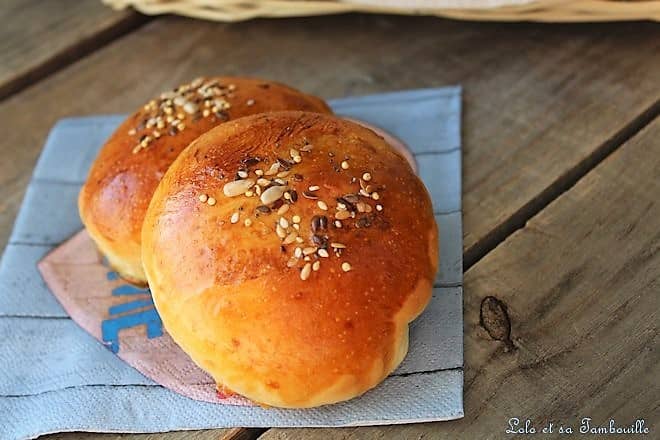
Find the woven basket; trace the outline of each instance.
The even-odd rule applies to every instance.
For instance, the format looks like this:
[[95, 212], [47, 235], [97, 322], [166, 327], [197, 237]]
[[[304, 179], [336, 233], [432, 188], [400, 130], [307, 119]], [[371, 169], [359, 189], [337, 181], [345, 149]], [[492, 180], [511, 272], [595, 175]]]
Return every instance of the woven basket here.
[[102, 0], [118, 10], [131, 6], [143, 13], [151, 15], [170, 13], [218, 21], [237, 21], [260, 17], [278, 17], [305, 16], [353, 12], [366, 12], [417, 15], [432, 15], [471, 20], [570, 22], [614, 21], [627, 20], [660, 20], [660, 0], [440, 0]]

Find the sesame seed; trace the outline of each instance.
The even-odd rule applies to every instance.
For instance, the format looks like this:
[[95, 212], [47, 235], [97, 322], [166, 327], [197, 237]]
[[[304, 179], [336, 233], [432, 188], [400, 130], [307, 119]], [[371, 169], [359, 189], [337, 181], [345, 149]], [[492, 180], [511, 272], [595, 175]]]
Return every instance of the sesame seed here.
[[372, 177], [370, 173], [369, 172], [365, 172], [362, 177], [363, 180], [366, 181], [370, 181]]
[[246, 101], [246, 105], [249, 106], [251, 106], [255, 104], [255, 100], [253, 99], [249, 99]]
[[320, 268], [320, 261], [315, 261], [312, 265], [312, 270], [314, 271], [318, 271]]
[[350, 216], [351, 218], [351, 213], [348, 211], [344, 211], [337, 211], [335, 214], [335, 218], [338, 220], [344, 220], [349, 218]]
[[267, 175], [274, 175], [278, 173], [280, 167], [280, 163], [278, 162], [274, 162], [270, 167], [264, 174]]
[[264, 175], [264, 171], [261, 169], [257, 169], [254, 171], [257, 176], [262, 176]]
[[373, 192], [371, 195], [371, 198], [374, 200], [379, 200], [380, 197], [378, 193], [377, 192]]
[[244, 194], [248, 190], [255, 184], [254, 180], [250, 179], [246, 179], [242, 180], [238, 180], [229, 182], [224, 185], [223, 190], [224, 195], [228, 197], [233, 197], [238, 196]]
[[302, 252], [302, 248], [298, 247], [296, 247], [294, 251], [294, 256], [297, 258], [301, 258], [303, 254]]
[[245, 196], [247, 197], [251, 197], [254, 196], [254, 192], [251, 190], [249, 190], [245, 192]]
[[289, 192], [285, 192], [284, 195], [284, 199], [287, 200], [291, 200], [291, 194]]
[[287, 235], [286, 230], [278, 223], [276, 226], [276, 233], [278, 236], [280, 238], [284, 239]]
[[328, 207], [326, 203], [320, 200], [317, 203], [318, 207], [322, 210], [328, 210]]
[[290, 173], [290, 171], [284, 170], [286, 171], [282, 171], [276, 174], [278, 178], [283, 178], [287, 177]]
[[[291, 205], [285, 204], [278, 209], [277, 214], [281, 216], [286, 213], [289, 209], [289, 206]], [[283, 227], [287, 227], [289, 226], [285, 226]]]
[[316, 252], [318, 248], [316, 247], [307, 247], [302, 250], [304, 256], [310, 255]]
[[292, 257], [287, 263], [287, 267], [294, 267], [297, 263], [298, 262], [296, 258]]
[[383, 210], [383, 206], [381, 204], [377, 204], [376, 206], [376, 210], [378, 211], [382, 211]]
[[349, 168], [349, 163], [345, 160], [341, 162], [341, 168], [345, 170]]
[[263, 187], [270, 185], [271, 181], [265, 178], [260, 178], [258, 179], [257, 179], [256, 183], [261, 186], [265, 186]]
[[301, 229], [300, 228], [300, 225], [298, 224], [293, 224], [293, 228], [297, 230]]
[[301, 163], [302, 161], [302, 157], [300, 156], [295, 156], [293, 159], [294, 162], [297, 163]]
[[239, 177], [243, 178], [244, 179], [248, 177], [248, 173], [244, 170], [239, 170], [237, 173]]
[[342, 228], [343, 225], [341, 221], [339, 220], [335, 220], [334, 223], [335, 227], [338, 228]]
[[294, 242], [297, 236], [297, 233], [295, 232], [290, 232], [285, 238], [283, 242], [285, 244], [290, 244]]
[[347, 262], [343, 262], [341, 266], [342, 270], [345, 272], [347, 272], [351, 270], [352, 268], [352, 266]]
[[231, 223], [234, 224], [238, 222], [240, 217], [240, 213], [238, 212], [234, 212], [231, 217], [230, 220]]
[[319, 249], [318, 252], [317, 252], [320, 257], [327, 258], [329, 257], [329, 254], [327, 250], [322, 248], [323, 249]]
[[304, 241], [304, 239], [303, 238], [299, 236], [299, 237], [296, 238], [296, 242], [301, 243], [305, 242]]
[[[292, 218], [293, 223], [297, 224], [301, 222], [301, 217], [298, 215], [294, 215]], [[288, 206], [287, 204], [286, 206]]]
[[329, 245], [332, 247], [338, 249], [342, 249], [346, 248], [345, 244], [334, 242]]
[[250, 227], [252, 224], [252, 220], [248, 218], [244, 220], [244, 226], [246, 227]]
[[307, 280], [309, 277], [311, 273], [312, 266], [310, 263], [306, 263], [302, 270], [301, 269], [300, 278], [303, 280]]
[[214, 206], [216, 203], [216, 199], [212, 197], [208, 197], [207, 202], [208, 205], [210, 206]]
[[300, 155], [298, 151], [295, 149], [291, 148], [290, 151], [290, 155], [292, 158], [296, 158], [295, 157]]
[[208, 198], [209, 197], [205, 194], [200, 194], [199, 197], [200, 202], [205, 203], [207, 202]]
[[262, 193], [260, 197], [261, 201], [264, 205], [268, 205], [278, 200], [283, 196], [286, 191], [286, 186], [274, 186], [267, 189]]
[[316, 185], [313, 185], [308, 188], [310, 192], [311, 191], [314, 192], [314, 191], [318, 191], [320, 188], [320, 187]]
[[[287, 219], [283, 217], [280, 217], [279, 221], [279, 225], [283, 228], [285, 228], [285, 229], [289, 227], [289, 223]], [[285, 206], [284, 204], [283, 206]]]

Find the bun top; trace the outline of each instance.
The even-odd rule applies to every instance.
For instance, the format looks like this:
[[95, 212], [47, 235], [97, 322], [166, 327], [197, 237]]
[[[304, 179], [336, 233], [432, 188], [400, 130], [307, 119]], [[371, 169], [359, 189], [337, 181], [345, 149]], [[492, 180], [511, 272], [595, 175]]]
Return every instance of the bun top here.
[[322, 100], [278, 83], [257, 79], [225, 77], [200, 78], [162, 94], [128, 117], [104, 145], [90, 170], [88, 178], [80, 193], [79, 206], [81, 217], [91, 236], [115, 268], [130, 281], [145, 281], [140, 259], [140, 234], [143, 218], [156, 186], [169, 166], [184, 148], [199, 135], [224, 122], [248, 115], [274, 110], [300, 110], [331, 113], [330, 109]]
[[374, 132], [358, 124], [327, 115], [299, 112], [279, 112], [252, 116], [229, 122], [202, 135], [186, 149], [169, 169], [153, 197], [143, 227], [143, 262], [157, 308], [168, 332], [181, 347], [221, 385], [259, 403], [283, 407], [310, 407], [350, 399], [377, 385], [402, 361], [408, 346], [408, 324], [428, 303], [438, 262], [437, 231], [429, 195], [407, 161]]

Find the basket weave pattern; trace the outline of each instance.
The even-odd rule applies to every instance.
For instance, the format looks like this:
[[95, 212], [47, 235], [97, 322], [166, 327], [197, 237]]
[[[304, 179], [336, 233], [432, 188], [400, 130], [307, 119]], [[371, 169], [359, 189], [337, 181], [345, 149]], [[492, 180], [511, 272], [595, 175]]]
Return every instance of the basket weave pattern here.
[[305, 16], [354, 12], [388, 13], [414, 15], [432, 15], [471, 20], [524, 21], [567, 22], [617, 21], [622, 20], [660, 20], [660, 0], [102, 0], [107, 4], [117, 9], [121, 9], [131, 6], [143, 13], [151, 15], [170, 13], [205, 19], [220, 21], [239, 21], [259, 17], [278, 17]]

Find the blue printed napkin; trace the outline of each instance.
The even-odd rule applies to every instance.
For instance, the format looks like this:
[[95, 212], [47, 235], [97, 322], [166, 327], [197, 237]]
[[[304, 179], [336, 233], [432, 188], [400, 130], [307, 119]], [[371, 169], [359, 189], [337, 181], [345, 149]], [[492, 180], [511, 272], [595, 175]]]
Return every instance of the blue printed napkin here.
[[412, 150], [422, 179], [430, 190], [440, 231], [440, 268], [431, 305], [412, 325], [410, 351], [400, 368], [375, 389], [349, 402], [308, 410], [264, 409], [260, 407], [225, 405], [194, 401], [158, 385], [129, 366], [72, 321], [43, 282], [35, 265], [48, 253], [82, 228], [76, 208], [77, 194], [100, 147], [122, 120], [124, 116], [101, 116], [61, 120], [51, 131], [37, 166], [0, 264], [0, 385], [0, 439], [23, 439], [60, 431], [149, 432], [241, 426], [248, 427], [325, 427], [389, 424], [448, 420], [462, 417], [463, 363], [461, 177], [461, 152], [460, 133], [461, 91], [459, 86], [398, 92], [333, 100], [331, 106], [337, 114], [353, 117], [381, 127], [404, 141]]

